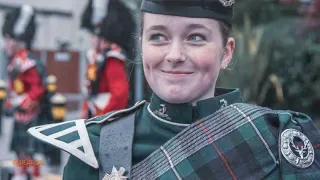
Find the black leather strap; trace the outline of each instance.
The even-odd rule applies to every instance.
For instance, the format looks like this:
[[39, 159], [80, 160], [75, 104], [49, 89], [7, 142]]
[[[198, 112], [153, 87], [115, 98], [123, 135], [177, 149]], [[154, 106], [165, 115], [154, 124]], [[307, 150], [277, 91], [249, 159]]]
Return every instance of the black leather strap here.
[[126, 170], [124, 175], [129, 179], [130, 178], [132, 162], [132, 148], [134, 133], [134, 121], [135, 113], [131, 113], [126, 116], [120, 119], [102, 126], [100, 134], [99, 158], [100, 174], [100, 179], [103, 179], [106, 173], [111, 174], [113, 166], [118, 170], [122, 167]]

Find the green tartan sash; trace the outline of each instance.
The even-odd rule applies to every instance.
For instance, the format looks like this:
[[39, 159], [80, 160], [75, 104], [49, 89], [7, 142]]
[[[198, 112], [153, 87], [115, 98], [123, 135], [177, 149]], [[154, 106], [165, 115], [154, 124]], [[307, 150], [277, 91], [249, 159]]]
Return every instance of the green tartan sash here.
[[[132, 168], [131, 179], [137, 180], [144, 179], [150, 180], [157, 179], [162, 180], [181, 179], [200, 180], [209, 179], [297, 179], [297, 177], [307, 177], [307, 179], [320, 179], [319, 169], [319, 163], [317, 159], [308, 169], [301, 169], [295, 168], [284, 159], [280, 157], [281, 153], [278, 146], [279, 140], [279, 133], [291, 124], [297, 125], [299, 131], [299, 124], [291, 119], [292, 115], [284, 111], [274, 111], [270, 109], [252, 105], [239, 103], [231, 105], [221, 109], [213, 114], [192, 124], [162, 146], [141, 162]], [[318, 139], [316, 143], [319, 143], [319, 134], [317, 130], [317, 135]], [[315, 149], [315, 156], [320, 155]], [[310, 139], [312, 144], [315, 143]], [[309, 137], [306, 132], [303, 132]]]

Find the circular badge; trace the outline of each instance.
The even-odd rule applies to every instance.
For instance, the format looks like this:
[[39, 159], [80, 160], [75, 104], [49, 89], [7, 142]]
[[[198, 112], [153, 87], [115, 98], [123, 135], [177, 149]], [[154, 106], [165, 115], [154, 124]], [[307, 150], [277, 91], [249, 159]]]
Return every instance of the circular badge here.
[[281, 133], [281, 150], [282, 154], [289, 163], [298, 168], [306, 168], [312, 165], [312, 164], [314, 160], [314, 150], [312, 145], [309, 140], [304, 134], [297, 130], [293, 129], [287, 129]]

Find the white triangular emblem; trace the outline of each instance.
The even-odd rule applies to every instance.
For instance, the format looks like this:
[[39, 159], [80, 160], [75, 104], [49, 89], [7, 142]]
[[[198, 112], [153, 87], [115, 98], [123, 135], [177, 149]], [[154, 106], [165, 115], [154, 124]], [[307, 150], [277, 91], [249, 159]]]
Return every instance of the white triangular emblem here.
[[[82, 119], [80, 120], [69, 121], [65, 122], [52, 124], [40, 126], [33, 127], [27, 130], [33, 136], [43, 141], [53, 145], [69, 153], [78, 158], [89, 165], [95, 168], [99, 168], [98, 162], [95, 156], [89, 137], [86, 127], [85, 122], [86, 121]], [[59, 126], [68, 124], [69, 123], [75, 123], [75, 125], [49, 135], [46, 135], [42, 133], [42, 131], [57, 127]], [[74, 132], [77, 131], [79, 135], [80, 138], [68, 143], [58, 140], [58, 138]], [[78, 148], [82, 147], [84, 151], [84, 152], [78, 149]]]

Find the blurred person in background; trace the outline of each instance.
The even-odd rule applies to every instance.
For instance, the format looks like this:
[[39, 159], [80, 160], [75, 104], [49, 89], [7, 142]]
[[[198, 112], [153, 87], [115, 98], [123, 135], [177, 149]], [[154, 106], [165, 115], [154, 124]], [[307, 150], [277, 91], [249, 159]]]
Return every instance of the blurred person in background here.
[[81, 27], [87, 29], [92, 35], [92, 48], [87, 53], [87, 66], [86, 75], [85, 100], [82, 109], [82, 117], [87, 118], [102, 115], [108, 112], [125, 108], [128, 104], [129, 86], [126, 74], [125, 64], [128, 60], [128, 54], [134, 49], [133, 45], [132, 36], [134, 32], [134, 20], [130, 13], [129, 9], [119, 0], [90, 0], [82, 16]]
[[0, 79], [0, 137], [2, 134], [2, 122], [3, 108], [4, 102], [7, 96], [7, 92], [6, 88], [7, 90], [6, 86], [7, 86], [5, 81], [4, 81]]
[[[31, 46], [36, 30], [35, 13], [35, 9], [29, 5], [24, 5], [11, 11], [6, 14], [2, 29], [5, 47], [5, 51], [9, 59], [7, 70], [8, 74], [10, 94], [6, 103], [6, 108], [12, 108], [14, 120], [14, 126], [11, 144], [11, 150], [16, 153], [18, 160], [23, 160], [20, 162], [33, 159], [33, 155], [39, 150], [39, 144], [34, 141], [27, 133], [26, 130], [30, 127], [38, 124], [38, 119], [37, 118], [40, 112], [40, 102], [44, 96], [45, 88], [43, 82], [42, 72], [44, 72], [44, 69], [38, 57], [30, 53]], [[36, 178], [40, 176], [40, 169], [39, 165], [29, 166], [25, 164], [18, 163], [13, 180], [20, 180], [26, 179], [31, 169], [31, 175]]]

